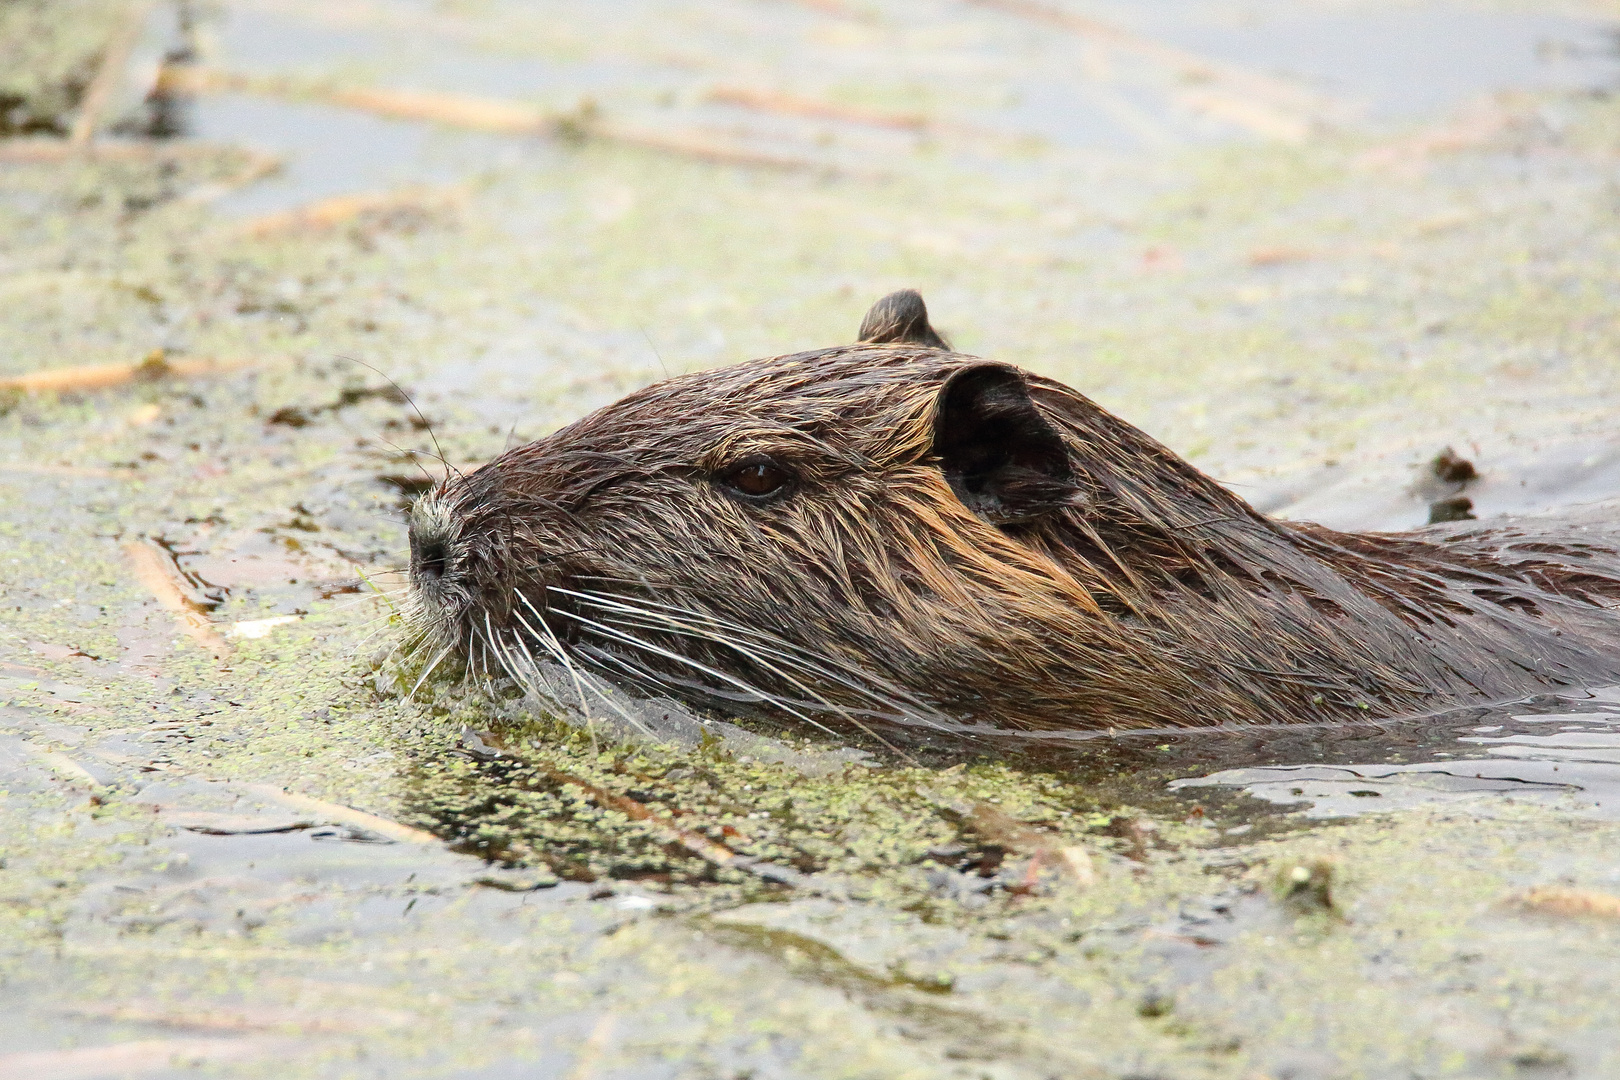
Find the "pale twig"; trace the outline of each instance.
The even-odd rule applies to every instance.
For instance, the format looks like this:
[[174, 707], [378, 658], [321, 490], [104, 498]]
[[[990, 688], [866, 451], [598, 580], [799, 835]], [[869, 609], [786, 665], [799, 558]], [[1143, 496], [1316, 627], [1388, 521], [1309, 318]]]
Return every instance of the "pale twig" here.
[[376, 834], [390, 840], [427, 846], [442, 845], [442, 840], [434, 834], [347, 806], [288, 791], [270, 784], [252, 783], [231, 784], [231, 786], [301, 811], [320, 815], [336, 823], [353, 826]]
[[215, 143], [197, 142], [115, 140], [100, 140], [84, 146], [77, 146], [64, 139], [39, 137], [0, 140], [0, 162], [15, 163], [50, 163], [68, 160], [103, 160], [153, 162], [217, 158], [236, 149]]
[[1608, 919], [1620, 919], [1620, 896], [1588, 890], [1562, 887], [1538, 887], [1529, 890], [1513, 899], [1513, 903], [1522, 909], [1563, 916], [1598, 917]]
[[71, 782], [86, 784], [93, 788], [102, 787], [102, 782], [80, 764], [67, 756], [53, 751], [35, 750], [35, 755], [62, 778]]
[[421, 1022], [418, 1013], [373, 1007], [336, 1009], [273, 1005], [258, 1003], [222, 1004], [215, 1002], [143, 1000], [115, 1002], [81, 1002], [62, 1008], [66, 1015], [95, 1018], [116, 1023], [244, 1033], [266, 1031], [295, 1035], [348, 1034], [369, 1030], [399, 1030]]
[[613, 1013], [606, 1013], [599, 1019], [582, 1045], [576, 1057], [575, 1066], [569, 1075], [569, 1080], [591, 1080], [596, 1075], [599, 1062], [611, 1042], [612, 1035], [617, 1024], [617, 1016]]
[[537, 769], [559, 784], [575, 786], [600, 806], [617, 811], [642, 824], [666, 842], [677, 844], [694, 855], [718, 867], [741, 870], [780, 884], [797, 885], [803, 876], [797, 871], [743, 855], [696, 832], [682, 828], [667, 818], [656, 814], [646, 805], [632, 798], [609, 791], [542, 761], [524, 759], [524, 763]]
[[126, 543], [123, 548], [137, 579], [174, 617], [183, 631], [217, 660], [226, 660], [231, 654], [230, 646], [218, 635], [207, 617], [199, 611], [183, 590], [174, 582], [170, 558], [149, 542], [142, 540]]
[[1269, 138], [1299, 142], [1327, 119], [1340, 117], [1346, 111], [1343, 105], [1287, 81], [1230, 64], [1216, 62], [1185, 49], [1149, 38], [1103, 21], [1036, 0], [970, 0], [979, 5], [1064, 29], [1105, 47], [1165, 69], [1188, 86], [1172, 96], [1179, 104]]
[[80, 107], [69, 135], [69, 145], [82, 148], [91, 143], [105, 111], [125, 73], [130, 56], [143, 32], [151, 6], [150, 0], [132, 0], [118, 29], [109, 41], [96, 74], [81, 100]]
[[280, 171], [284, 164], [281, 158], [260, 152], [247, 152], [243, 165], [228, 175], [219, 179], [202, 183], [180, 196], [179, 201], [191, 204], [206, 204]]
[[1372, 147], [1355, 156], [1352, 163], [1358, 168], [1420, 174], [1433, 157], [1479, 148], [1486, 145], [1523, 119], [1523, 109], [1513, 109], [1499, 97], [1492, 96], [1474, 102], [1455, 116], [1438, 125], [1421, 128], [1405, 136]]
[[244, 93], [272, 97], [314, 100], [397, 119], [423, 121], [507, 135], [552, 134], [556, 121], [550, 112], [538, 106], [452, 94], [373, 88], [355, 88], [275, 76], [255, 76], [196, 66], [172, 66], [165, 69], [159, 79], [160, 90], [173, 93]]
[[232, 229], [234, 233], [260, 239], [288, 233], [323, 231], [365, 216], [415, 210], [425, 213], [437, 213], [458, 207], [466, 201], [467, 189], [462, 184], [438, 187], [410, 187], [394, 191], [360, 193], [327, 198], [298, 207], [253, 218]]
[[185, 1062], [187, 1066], [205, 1062], [212, 1064], [248, 1061], [287, 1053], [292, 1047], [292, 1041], [284, 1038], [260, 1037], [248, 1039], [226, 1038], [146, 1039], [113, 1043], [109, 1045], [20, 1052], [0, 1055], [0, 1076], [39, 1078], [85, 1078], [109, 1075], [131, 1075], [174, 1070], [175, 1062]]
[[[715, 164], [738, 165], [789, 171], [850, 172], [843, 168], [801, 157], [764, 151], [732, 143], [718, 141], [696, 131], [668, 131], [602, 122], [582, 124], [582, 133], [588, 139], [598, 139], [643, 149], [658, 151]], [[882, 174], [875, 172], [863, 172], [866, 177], [877, 178]]]
[[934, 125], [929, 117], [920, 113], [901, 113], [847, 106], [778, 92], [731, 86], [716, 86], [707, 95], [709, 101], [754, 110], [809, 118], [841, 121], [901, 130], [922, 131]]
[[587, 108], [574, 113], [560, 113], [525, 103], [441, 93], [370, 87], [348, 87], [276, 77], [259, 77], [213, 69], [189, 67], [165, 69], [159, 86], [172, 92], [235, 92], [282, 98], [313, 100], [400, 120], [414, 120], [511, 136], [567, 137], [610, 142], [711, 162], [790, 170], [829, 170], [826, 163], [715, 140], [697, 131], [675, 132], [602, 121]]
[[21, 375], [0, 378], [0, 390], [28, 393], [85, 391], [106, 389], [132, 382], [170, 377], [191, 377], [224, 373], [250, 366], [247, 361], [222, 361], [210, 359], [168, 360], [160, 349], [139, 361], [128, 363], [77, 366], [39, 370]]
[[943, 796], [927, 790], [918, 790], [920, 794], [968, 827], [981, 838], [1012, 850], [1029, 854], [1032, 858], [1025, 884], [1033, 888], [1041, 863], [1051, 862], [1068, 872], [1076, 884], [1082, 887], [1093, 885], [1097, 876], [1090, 853], [1083, 846], [1062, 844], [1058, 838], [1017, 819], [991, 804], [976, 800], [964, 804], [954, 803]]

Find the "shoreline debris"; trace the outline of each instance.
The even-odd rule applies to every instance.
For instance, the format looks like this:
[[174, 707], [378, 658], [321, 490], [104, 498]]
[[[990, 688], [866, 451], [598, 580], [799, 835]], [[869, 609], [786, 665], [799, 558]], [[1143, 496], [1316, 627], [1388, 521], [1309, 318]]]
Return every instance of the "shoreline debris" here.
[[19, 375], [0, 378], [0, 392], [36, 393], [102, 390], [134, 382], [223, 374], [250, 366], [250, 362], [206, 359], [170, 360], [160, 348], [150, 353], [139, 362], [47, 368]]

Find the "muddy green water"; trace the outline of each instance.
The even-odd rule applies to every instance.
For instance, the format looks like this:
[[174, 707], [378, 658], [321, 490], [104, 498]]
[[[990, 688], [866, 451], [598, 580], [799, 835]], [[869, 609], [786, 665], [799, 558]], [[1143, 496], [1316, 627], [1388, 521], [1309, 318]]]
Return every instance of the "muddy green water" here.
[[[374, 368], [412, 390], [450, 461], [468, 465], [672, 372], [847, 340], [873, 297], [914, 285], [958, 346], [1067, 380], [1274, 513], [1358, 528], [1409, 528], [1428, 517], [1423, 465], [1450, 445], [1484, 474], [1467, 492], [1478, 513], [1541, 512], [1620, 497], [1620, 80], [1613, 4], [1205, 3], [1018, 5], [845, 0], [527, 4], [232, 0], [150, 11], [107, 115], [123, 156], [0, 164], [0, 374], [165, 356], [240, 364], [218, 375], [0, 401], [0, 1077], [1114, 1078], [1608, 1077], [1620, 1074], [1620, 920], [1526, 908], [1528, 890], [1562, 888], [1620, 897], [1620, 695], [1612, 688], [1395, 724], [1078, 738], [1054, 747], [904, 754], [723, 725], [676, 743], [623, 742], [434, 682], [414, 694], [388, 663], [414, 452], [435, 448]], [[322, 102], [234, 92], [143, 106], [158, 58], [182, 48], [211, 70], [504, 99], [566, 112], [588, 97], [606, 121], [794, 166], [740, 167], [603, 139], [575, 143], [456, 130]], [[13, 128], [68, 130], [76, 97], [125, 14], [117, 4], [76, 4], [70, 31], [48, 4], [0, 3], [0, 102]], [[599, 793], [679, 814], [682, 827], [792, 872], [792, 886], [704, 861]], [[229, 654], [211, 658], [135, 572], [143, 550], [189, 595]], [[328, 226], [278, 226], [263, 216], [358, 192], [390, 199]], [[1079, 33], [1051, 13], [1101, 18], [1125, 36]], [[727, 88], [778, 94], [768, 111], [736, 105]], [[245, 183], [257, 154], [278, 156], [281, 171]]]

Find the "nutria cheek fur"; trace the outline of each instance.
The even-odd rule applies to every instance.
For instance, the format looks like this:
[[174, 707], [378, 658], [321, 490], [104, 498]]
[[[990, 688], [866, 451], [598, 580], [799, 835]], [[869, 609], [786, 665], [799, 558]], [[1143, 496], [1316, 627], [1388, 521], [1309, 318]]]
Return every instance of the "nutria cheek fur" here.
[[468, 657], [474, 668], [512, 673], [546, 660], [704, 705], [771, 708], [815, 722], [944, 718], [1024, 729], [1197, 725], [1403, 714], [1620, 679], [1620, 552], [1598, 532], [1546, 535], [1523, 526], [1362, 536], [1269, 520], [1162, 446], [1062, 384], [945, 349], [915, 292], [881, 300], [862, 325], [861, 344], [763, 360], [664, 381], [435, 489], [413, 513], [414, 617], [423, 639]]

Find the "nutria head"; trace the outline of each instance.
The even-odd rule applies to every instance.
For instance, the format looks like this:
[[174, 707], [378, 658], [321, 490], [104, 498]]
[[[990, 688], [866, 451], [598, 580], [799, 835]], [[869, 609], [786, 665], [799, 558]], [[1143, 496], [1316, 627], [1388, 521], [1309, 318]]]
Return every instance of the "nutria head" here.
[[[546, 659], [704, 705], [773, 707], [817, 721], [943, 717], [1020, 728], [1136, 727], [1410, 711], [1463, 695], [1506, 695], [1592, 676], [1588, 637], [1614, 633], [1608, 575], [1587, 573], [1580, 588], [1559, 590], [1560, 556], [1541, 551], [1532, 572], [1479, 544], [1348, 536], [1270, 521], [1154, 441], [1060, 383], [945, 349], [915, 292], [884, 298], [862, 324], [863, 343], [762, 360], [663, 381], [436, 488], [415, 506], [410, 527], [415, 620], [423, 635], [486, 670], [514, 673]], [[1503, 648], [1534, 650], [1535, 665], [1502, 664]]]

